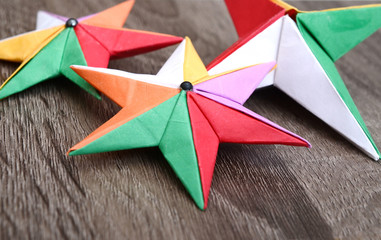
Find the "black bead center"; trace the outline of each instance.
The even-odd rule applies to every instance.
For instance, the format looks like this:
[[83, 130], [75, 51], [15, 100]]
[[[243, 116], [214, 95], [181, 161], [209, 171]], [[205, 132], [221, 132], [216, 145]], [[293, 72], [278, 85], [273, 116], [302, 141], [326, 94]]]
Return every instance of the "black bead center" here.
[[67, 26], [65, 27], [73, 27], [77, 26], [78, 22], [78, 20], [74, 18], [71, 18], [67, 20], [65, 25]]
[[185, 82], [181, 83], [180, 88], [186, 91], [192, 90], [193, 88], [192, 82], [191, 84], [189, 81], [183, 81]]

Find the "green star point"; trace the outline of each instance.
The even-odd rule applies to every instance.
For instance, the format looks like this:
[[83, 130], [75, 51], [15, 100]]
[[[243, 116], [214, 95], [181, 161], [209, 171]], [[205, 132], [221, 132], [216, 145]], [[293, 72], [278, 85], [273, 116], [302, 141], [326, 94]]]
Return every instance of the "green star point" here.
[[73, 28], [68, 28], [64, 30], [68, 32], [67, 39], [65, 44], [64, 51], [61, 62], [60, 71], [62, 75], [63, 75], [76, 84], [94, 96], [100, 99], [100, 97], [96, 90], [87, 82], [83, 79], [70, 68], [71, 65], [79, 65], [88, 66], [84, 56], [79, 42], [75, 32]]
[[381, 6], [377, 7], [368, 7], [360, 7], [337, 10], [301, 13], [297, 14], [297, 20], [298, 26], [304, 26], [300, 30], [314, 37], [314, 39], [324, 50], [332, 60], [334, 62], [340, 58], [356, 46], [375, 32], [381, 27]]
[[100, 100], [100, 96], [95, 89], [72, 70], [70, 66], [74, 64], [87, 66], [87, 64], [75, 32], [73, 28], [67, 28], [59, 34], [43, 48], [22, 68], [0, 89], [0, 100], [14, 94], [22, 91], [44, 81], [61, 76], [63, 75], [76, 84]]
[[159, 146], [165, 157], [197, 205], [200, 209], [204, 209], [204, 202], [201, 181], [199, 170], [197, 157], [194, 144], [192, 131], [188, 109], [186, 94], [186, 91], [181, 91], [180, 95], [169, 121]]
[[[353, 115], [371, 143], [380, 159], [381, 154], [376, 145], [359, 112], [334, 63], [338, 59], [376, 31], [381, 27], [381, 7], [365, 8], [357, 8], [333, 11], [328, 11], [305, 13], [299, 13], [297, 16], [297, 25], [304, 39], [328, 76], [331, 82], [350, 111]], [[356, 21], [351, 20], [355, 14], [357, 16]], [[344, 31], [346, 26], [350, 27], [350, 31]], [[359, 17], [363, 21], [358, 21]]]
[[[179, 96], [177, 95], [135, 118], [125, 123], [83, 147], [69, 153], [70, 154], [76, 155], [114, 151], [138, 148], [158, 146], [174, 107]], [[114, 116], [118, 118], [118, 115]]]

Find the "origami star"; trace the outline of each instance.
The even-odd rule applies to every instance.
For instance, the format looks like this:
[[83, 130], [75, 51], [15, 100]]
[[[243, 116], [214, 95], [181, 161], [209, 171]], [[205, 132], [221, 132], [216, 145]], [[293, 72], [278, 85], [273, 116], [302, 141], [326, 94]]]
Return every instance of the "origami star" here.
[[225, 0], [240, 39], [213, 61], [207, 68], [212, 75], [232, 69], [270, 61], [276, 61], [278, 65], [277, 69], [268, 75], [259, 87], [274, 85], [341, 134], [365, 153], [376, 161], [380, 158], [380, 154], [362, 118], [336, 68], [334, 62], [381, 27], [381, 5], [372, 5], [312, 12], [301, 12], [295, 8], [279, 0]]
[[121, 58], [143, 53], [181, 42], [183, 38], [149, 32], [126, 29], [122, 27], [134, 3], [134, 0], [128, 0], [104, 11], [93, 15], [77, 19], [64, 17], [40, 11], [37, 17], [37, 30], [0, 41], [0, 59], [22, 63], [19, 67], [3, 84], [0, 88], [0, 99], [7, 97], [46, 80], [63, 75], [76, 84], [91, 94], [99, 98], [98, 94], [94, 88], [70, 69], [70, 65], [85, 65], [97, 67], [107, 67], [109, 62], [110, 58]]
[[205, 67], [194, 48], [190, 40], [186, 38], [167, 61], [157, 75], [146, 75], [129, 73], [116, 70], [78, 66], [73, 66], [74, 70], [92, 85], [122, 107], [121, 111], [82, 141], [69, 150], [69, 155], [85, 154], [138, 148], [158, 146], [169, 163], [200, 209], [206, 208], [219, 142], [262, 144], [280, 144], [310, 147], [309, 143], [300, 137], [282, 128], [242, 106], [262, 79], [275, 66], [274, 62], [244, 68], [213, 76], [209, 76]]

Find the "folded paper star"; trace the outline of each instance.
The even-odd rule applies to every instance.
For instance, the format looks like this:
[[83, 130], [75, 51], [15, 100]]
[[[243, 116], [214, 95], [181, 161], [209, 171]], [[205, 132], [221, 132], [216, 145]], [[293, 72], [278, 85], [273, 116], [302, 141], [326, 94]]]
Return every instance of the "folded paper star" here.
[[122, 27], [133, 5], [134, 0], [129, 0], [104, 11], [93, 15], [77, 19], [64, 17], [40, 11], [37, 18], [37, 30], [0, 41], [0, 59], [22, 63], [19, 67], [0, 87], [0, 99], [4, 98], [24, 90], [36, 84], [58, 76], [64, 76], [94, 96], [99, 97], [95, 89], [70, 69], [70, 65], [85, 65], [97, 67], [107, 67], [109, 62], [110, 58], [117, 58], [126, 57], [147, 52], [181, 42], [182, 38], [173, 36], [149, 32], [126, 29]]
[[123, 108], [120, 112], [69, 151], [70, 155], [86, 154], [129, 149], [158, 146], [169, 163], [196, 203], [201, 210], [206, 208], [219, 142], [262, 144], [280, 144], [309, 147], [309, 143], [305, 140], [247, 109], [242, 105], [248, 98], [262, 79], [274, 66], [275, 62], [248, 67], [213, 76], [209, 76], [206, 69], [190, 41], [187, 37], [176, 50], [157, 75], [146, 75], [129, 73], [116, 70], [78, 66], [73, 66], [74, 70], [92, 85]]
[[239, 40], [207, 66], [210, 74], [216, 74], [232, 69], [270, 61], [276, 61], [278, 65], [277, 69], [268, 75], [259, 87], [273, 85], [283, 91], [304, 107], [337, 131], [376, 161], [380, 158], [380, 154], [362, 118], [336, 68], [334, 62], [381, 27], [381, 5], [374, 5], [310, 12], [302, 12], [279, 0], [225, 0], [239, 36]]

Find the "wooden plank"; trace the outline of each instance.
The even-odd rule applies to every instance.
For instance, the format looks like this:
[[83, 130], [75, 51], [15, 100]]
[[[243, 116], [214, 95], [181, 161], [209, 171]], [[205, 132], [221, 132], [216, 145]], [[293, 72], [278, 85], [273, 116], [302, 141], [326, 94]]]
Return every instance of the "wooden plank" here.
[[[278, 90], [272, 88], [259, 91], [248, 100], [247, 107], [308, 139], [313, 145], [312, 149], [277, 146], [222, 145], [219, 151], [208, 209], [204, 212], [198, 210], [158, 149], [143, 149], [74, 157], [64, 156], [68, 149], [120, 110], [109, 100], [98, 101], [62, 77], [36, 86], [24, 92], [0, 101], [0, 141], [3, 149], [0, 153], [0, 239], [126, 239], [378, 239], [381, 235], [381, 211], [380, 164], [372, 161], [330, 128]], [[208, 63], [237, 39], [231, 20], [222, 1], [147, 0], [137, 2], [127, 22], [127, 27], [161, 32], [191, 37], [204, 62]], [[337, 66], [378, 146], [381, 146], [380, 67], [381, 58], [380, 31], [338, 61]], [[35, 24], [35, 14], [40, 9], [75, 17], [93, 13], [120, 2], [116, 0], [50, 1], [0, 0], [0, 39], [32, 30]], [[155, 73], [176, 47], [171, 47], [156, 52], [112, 62], [110, 67], [134, 72]], [[292, 2], [302, 9], [310, 10], [361, 4], [366, 2], [316, 1]], [[18, 65], [0, 61], [0, 82], [4, 81]]]

